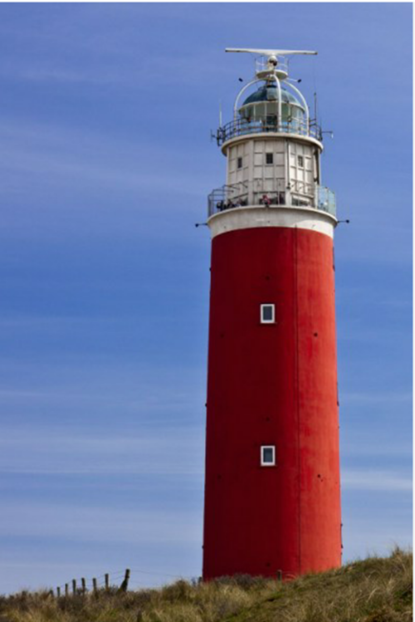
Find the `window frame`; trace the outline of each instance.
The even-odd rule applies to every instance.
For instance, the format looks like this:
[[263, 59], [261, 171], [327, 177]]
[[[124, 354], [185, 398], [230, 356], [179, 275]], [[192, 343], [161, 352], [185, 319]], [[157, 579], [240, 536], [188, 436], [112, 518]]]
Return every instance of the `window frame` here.
[[304, 169], [305, 167], [305, 160], [304, 155], [300, 154], [298, 154], [297, 157], [297, 162], [298, 168], [300, 168]]
[[243, 156], [238, 156], [237, 159], [237, 170], [239, 170], [243, 168]]
[[[260, 450], [260, 463], [261, 467], [269, 467], [276, 466], [276, 446], [274, 445], [261, 445]], [[268, 450], [266, 449], [271, 449], [272, 451], [272, 462], [265, 461], [264, 458], [264, 450]]]
[[[260, 323], [263, 324], [275, 324], [275, 303], [262, 303], [260, 306]], [[272, 311], [272, 319], [270, 320], [264, 319], [263, 312], [265, 307], [271, 307]]]
[[[265, 155], [266, 159], [265, 160], [265, 164], [268, 166], [274, 165], [274, 157], [273, 159], [274, 153], [272, 152], [266, 152]], [[269, 163], [268, 161], [268, 157], [270, 156], [271, 161]]]

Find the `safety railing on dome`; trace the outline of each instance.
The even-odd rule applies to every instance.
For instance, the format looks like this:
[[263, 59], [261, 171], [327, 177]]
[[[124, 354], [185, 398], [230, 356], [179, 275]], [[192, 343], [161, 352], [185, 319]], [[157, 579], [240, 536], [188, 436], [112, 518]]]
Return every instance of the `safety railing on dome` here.
[[261, 189], [256, 185], [251, 193], [248, 192], [248, 184], [237, 184], [233, 186], [226, 185], [212, 191], [208, 197], [208, 217], [228, 210], [244, 207], [267, 207], [271, 208], [286, 207], [305, 207], [327, 212], [336, 218], [336, 200], [334, 192], [323, 186], [316, 186], [302, 182], [292, 183], [288, 189], [283, 185], [282, 180], [274, 180], [273, 191]]
[[216, 135], [217, 144], [221, 145], [230, 139], [239, 136], [261, 133], [284, 133], [300, 135], [314, 138], [320, 141], [322, 140], [322, 133], [321, 129], [314, 120], [308, 124], [303, 120], [293, 118], [288, 120], [282, 120], [279, 124], [277, 117], [268, 116], [265, 119], [257, 120], [236, 119], [218, 128]]

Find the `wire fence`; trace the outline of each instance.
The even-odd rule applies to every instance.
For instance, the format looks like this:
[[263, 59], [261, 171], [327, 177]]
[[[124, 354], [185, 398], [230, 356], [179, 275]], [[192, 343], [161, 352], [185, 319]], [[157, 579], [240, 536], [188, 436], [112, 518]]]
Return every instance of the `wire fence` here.
[[[86, 595], [91, 593], [96, 595], [100, 592], [107, 592], [111, 591], [126, 592], [131, 588], [131, 572], [138, 574], [177, 580], [199, 581], [194, 577], [149, 571], [136, 568], [129, 568], [124, 570], [120, 570], [102, 574], [87, 580], [84, 576], [79, 579], [74, 579], [53, 589], [50, 590], [50, 594], [58, 598], [65, 597], [72, 595]], [[136, 587], [144, 587], [136, 578], [133, 582]]]
[[[171, 580], [178, 581], [180, 580], [189, 582], [194, 586], [199, 585], [202, 581], [202, 576], [190, 576], [146, 570], [134, 567], [102, 574], [87, 580], [84, 576], [79, 579], [74, 579], [49, 591], [49, 595], [57, 599], [76, 596], [81, 597], [94, 596], [98, 597], [107, 594], [118, 594], [145, 589], [154, 589], [143, 583], [137, 575], [157, 577], [170, 580], [163, 583], [161, 585], [171, 584]], [[277, 570], [273, 578], [277, 581], [289, 580], [296, 578], [296, 571]], [[236, 581], [238, 576], [245, 582], [247, 575], [235, 575]], [[132, 580], [132, 574], [136, 575]], [[231, 577], [223, 577], [228, 579]], [[254, 576], [251, 580], [255, 580]]]

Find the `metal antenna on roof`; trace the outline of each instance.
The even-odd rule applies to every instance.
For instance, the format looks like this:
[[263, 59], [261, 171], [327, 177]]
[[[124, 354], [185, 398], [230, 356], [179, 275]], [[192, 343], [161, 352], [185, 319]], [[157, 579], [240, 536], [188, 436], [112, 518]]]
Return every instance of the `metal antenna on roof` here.
[[262, 79], [270, 81], [276, 78], [283, 80], [287, 79], [288, 75], [288, 59], [284, 59], [283, 57], [294, 55], [316, 55], [317, 51], [297, 50], [267, 49], [245, 48], [226, 48], [225, 52], [246, 53], [256, 54], [266, 58], [266, 62], [262, 61], [257, 62], [257, 68], [256, 75], [258, 79]]
[[257, 54], [265, 56], [274, 56], [299, 55], [315, 55], [318, 53], [315, 51], [293, 50], [269, 49], [260, 49], [238, 48], [226, 48], [225, 51], [227, 52], [246, 53], [250, 53]]

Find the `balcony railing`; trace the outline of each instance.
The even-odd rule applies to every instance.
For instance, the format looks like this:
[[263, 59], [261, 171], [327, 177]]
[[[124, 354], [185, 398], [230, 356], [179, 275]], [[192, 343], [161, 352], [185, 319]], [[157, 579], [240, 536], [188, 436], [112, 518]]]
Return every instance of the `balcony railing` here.
[[317, 208], [320, 210], [325, 211], [336, 217], [336, 200], [335, 193], [326, 187], [322, 186], [317, 186]]
[[221, 145], [229, 139], [239, 136], [260, 133], [286, 133], [306, 136], [314, 138], [320, 141], [322, 140], [322, 133], [321, 129], [313, 119], [308, 125], [305, 121], [298, 119], [293, 119], [286, 121], [281, 121], [279, 124], [277, 118], [268, 117], [265, 119], [248, 121], [244, 119], [240, 119], [234, 120], [218, 128], [216, 135], [217, 144]]
[[336, 200], [334, 192], [323, 186], [316, 186], [302, 182], [296, 182], [288, 188], [284, 185], [283, 180], [274, 180], [274, 191], [266, 191], [256, 186], [252, 192], [248, 192], [248, 185], [238, 184], [231, 186], [226, 186], [213, 190], [208, 197], [208, 217], [228, 210], [244, 207], [267, 207], [271, 208], [286, 207], [304, 207], [326, 212], [330, 214], [336, 218]]

